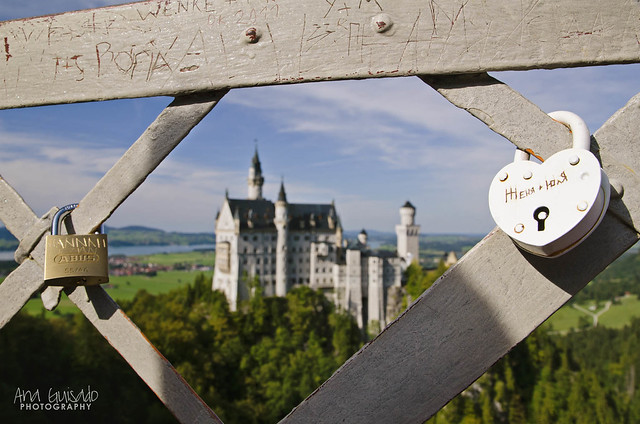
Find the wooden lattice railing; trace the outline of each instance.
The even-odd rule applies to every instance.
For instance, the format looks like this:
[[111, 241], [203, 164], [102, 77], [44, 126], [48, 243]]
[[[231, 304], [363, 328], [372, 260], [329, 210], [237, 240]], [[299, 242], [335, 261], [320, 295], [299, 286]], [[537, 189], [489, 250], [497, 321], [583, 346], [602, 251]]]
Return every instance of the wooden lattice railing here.
[[[293, 0], [155, 0], [134, 4], [0, 23], [0, 38], [4, 38], [0, 108], [164, 95], [177, 97], [81, 202], [71, 216], [78, 234], [96, 230], [231, 88], [322, 80], [417, 75], [456, 106], [468, 111], [518, 147], [544, 158], [570, 144], [570, 132], [512, 89], [485, 74], [490, 71], [640, 62], [640, 3], [623, 0], [532, 2], [515, 7], [509, 2], [388, 0], [307, 1]], [[608, 212], [600, 227], [579, 247], [558, 259], [543, 259], [523, 253], [500, 230], [494, 230], [406, 311], [285, 418], [283, 422], [422, 422], [475, 380], [640, 237], [635, 222], [640, 210], [637, 174], [640, 169], [640, 96], [635, 97], [592, 136], [592, 147], [612, 182], [613, 193]], [[127, 361], [182, 423], [220, 421], [100, 287], [66, 289], [68, 296]], [[55, 208], [39, 219], [7, 182], [0, 179], [0, 219], [21, 242], [15, 256], [20, 265], [0, 286], [0, 326], [6, 324], [35, 292], [41, 291], [46, 306], [55, 307], [61, 290], [43, 285], [44, 240]]]

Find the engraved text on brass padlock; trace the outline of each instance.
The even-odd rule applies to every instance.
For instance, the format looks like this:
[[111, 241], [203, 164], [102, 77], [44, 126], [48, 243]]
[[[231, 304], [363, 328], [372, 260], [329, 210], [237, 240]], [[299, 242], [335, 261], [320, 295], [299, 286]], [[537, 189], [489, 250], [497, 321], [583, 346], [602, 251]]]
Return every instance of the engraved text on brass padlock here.
[[107, 238], [106, 234], [75, 234], [61, 235], [57, 234], [59, 226], [65, 216], [71, 212], [77, 205], [73, 204], [60, 209], [54, 218], [52, 225], [52, 235], [47, 236], [46, 241], [45, 255], [44, 280], [46, 284], [61, 286], [92, 285], [102, 284], [109, 281], [108, 272], [108, 257]]

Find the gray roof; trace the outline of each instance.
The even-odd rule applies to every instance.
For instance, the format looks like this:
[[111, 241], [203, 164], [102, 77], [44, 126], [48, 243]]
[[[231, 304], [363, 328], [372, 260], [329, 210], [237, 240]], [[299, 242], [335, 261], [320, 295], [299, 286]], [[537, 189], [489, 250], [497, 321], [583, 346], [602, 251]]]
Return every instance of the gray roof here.
[[[307, 230], [311, 229], [320, 230], [335, 230], [338, 224], [337, 215], [335, 211], [335, 207], [331, 204], [288, 204], [287, 209], [289, 220], [289, 230], [295, 231], [298, 230]], [[330, 226], [330, 217], [334, 224]]]
[[275, 210], [274, 205], [271, 201], [265, 200], [228, 199], [230, 208], [235, 218], [240, 220], [240, 229], [273, 229], [275, 232], [275, 226], [273, 222], [275, 215]]
[[[335, 231], [339, 225], [339, 220], [333, 204], [287, 204], [288, 222], [288, 229], [291, 231], [307, 231], [311, 230], [322, 231]], [[234, 218], [239, 219], [241, 230], [251, 229], [270, 230], [276, 231], [274, 222], [275, 212], [275, 206], [273, 202], [265, 200], [227, 199]]]

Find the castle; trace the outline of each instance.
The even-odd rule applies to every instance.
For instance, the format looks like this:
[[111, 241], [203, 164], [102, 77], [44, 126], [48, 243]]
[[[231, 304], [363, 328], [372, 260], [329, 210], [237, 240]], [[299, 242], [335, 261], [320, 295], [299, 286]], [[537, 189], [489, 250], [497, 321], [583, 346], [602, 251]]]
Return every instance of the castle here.
[[276, 202], [264, 199], [262, 191], [264, 181], [257, 148], [248, 171], [248, 199], [231, 199], [227, 192], [215, 222], [216, 256], [212, 288], [224, 292], [233, 311], [240, 302], [249, 298], [248, 281], [257, 276], [266, 296], [284, 296], [293, 287], [304, 285], [321, 291], [339, 307], [353, 314], [361, 328], [377, 331], [386, 325], [399, 311], [402, 270], [413, 261], [419, 261], [419, 226], [414, 223], [415, 209], [408, 201], [400, 209], [401, 223], [396, 226], [397, 252], [375, 251], [369, 248], [365, 230], [358, 235], [357, 241], [349, 242], [343, 239], [343, 231], [334, 202], [323, 204], [301, 204], [288, 202], [283, 181]]

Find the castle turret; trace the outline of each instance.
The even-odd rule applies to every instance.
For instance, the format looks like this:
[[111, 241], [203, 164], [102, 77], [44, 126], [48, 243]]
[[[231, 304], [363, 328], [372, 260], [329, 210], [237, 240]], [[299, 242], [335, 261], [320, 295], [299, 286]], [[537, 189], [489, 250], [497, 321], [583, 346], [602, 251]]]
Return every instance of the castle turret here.
[[408, 200], [400, 209], [401, 224], [396, 226], [397, 246], [398, 256], [404, 260], [404, 266], [408, 266], [413, 261], [419, 261], [419, 232], [420, 226], [415, 224], [415, 208]]
[[263, 200], [262, 192], [262, 188], [264, 183], [264, 179], [262, 175], [261, 164], [258, 155], [257, 147], [256, 147], [254, 155], [252, 159], [252, 163], [249, 169], [248, 178], [248, 200]]
[[280, 193], [279, 191], [278, 199], [275, 204], [275, 215], [274, 222], [277, 231], [276, 254], [276, 269], [275, 290], [277, 296], [285, 296], [288, 290], [287, 282], [288, 278], [287, 267], [287, 252], [288, 248], [287, 243], [287, 225], [288, 219], [286, 195], [283, 182], [281, 182]]
[[364, 229], [358, 234], [357, 238], [358, 240], [358, 241], [362, 246], [366, 247], [368, 239], [368, 235]]

